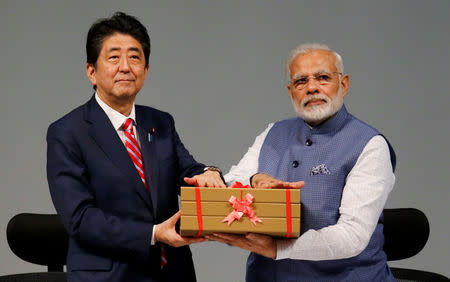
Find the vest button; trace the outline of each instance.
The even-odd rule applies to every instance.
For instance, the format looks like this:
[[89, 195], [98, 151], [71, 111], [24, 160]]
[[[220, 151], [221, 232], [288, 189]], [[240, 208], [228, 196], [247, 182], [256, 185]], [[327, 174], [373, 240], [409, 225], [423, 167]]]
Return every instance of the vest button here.
[[300, 163], [296, 160], [295, 159], [292, 163], [292, 167], [297, 168], [299, 164]]
[[312, 141], [309, 139], [307, 139], [306, 142], [306, 146], [311, 146], [312, 145]]

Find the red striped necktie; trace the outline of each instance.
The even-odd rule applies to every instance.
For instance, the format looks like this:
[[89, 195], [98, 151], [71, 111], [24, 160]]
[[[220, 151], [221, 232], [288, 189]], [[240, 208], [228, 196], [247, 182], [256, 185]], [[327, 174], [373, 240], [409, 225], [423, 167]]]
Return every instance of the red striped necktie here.
[[145, 174], [144, 166], [142, 157], [140, 149], [134, 133], [133, 127], [134, 121], [129, 117], [125, 122], [123, 126], [125, 133], [125, 144], [127, 151], [133, 162], [147, 191], [149, 191], [149, 188]]
[[[143, 161], [141, 152], [135, 136], [133, 127], [134, 123], [132, 119], [128, 118], [125, 122], [123, 126], [125, 133], [125, 145], [128, 153], [134, 164], [147, 191], [150, 189], [146, 179]], [[161, 244], [161, 268], [162, 270], [167, 263], [167, 260], [163, 244]]]

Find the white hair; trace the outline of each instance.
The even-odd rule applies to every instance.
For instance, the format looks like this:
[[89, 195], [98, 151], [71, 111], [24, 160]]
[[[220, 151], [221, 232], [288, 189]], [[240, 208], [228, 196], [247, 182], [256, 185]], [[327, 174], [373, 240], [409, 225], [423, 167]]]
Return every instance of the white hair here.
[[295, 58], [299, 55], [301, 54], [305, 54], [316, 50], [322, 50], [331, 52], [335, 57], [335, 61], [336, 67], [339, 73], [342, 74], [344, 70], [343, 61], [342, 57], [336, 52], [330, 49], [327, 45], [316, 43], [306, 43], [298, 46], [294, 49], [291, 52], [286, 64], [286, 71], [289, 81], [290, 79], [290, 66]]

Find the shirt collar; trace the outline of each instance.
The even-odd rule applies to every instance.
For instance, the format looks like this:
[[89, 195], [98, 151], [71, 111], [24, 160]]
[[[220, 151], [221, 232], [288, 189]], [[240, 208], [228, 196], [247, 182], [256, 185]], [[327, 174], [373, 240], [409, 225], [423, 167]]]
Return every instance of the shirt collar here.
[[349, 114], [348, 113], [346, 108], [344, 104], [343, 104], [341, 108], [336, 114], [335, 116], [321, 124], [315, 127], [310, 128], [312, 134], [317, 134], [333, 132], [339, 130], [344, 123]]
[[97, 92], [95, 94], [95, 98], [97, 102], [104, 111], [110, 120], [113, 126], [116, 131], [119, 130], [127, 119], [130, 118], [134, 121], [134, 125], [137, 125], [135, 115], [135, 104], [133, 103], [131, 112], [129, 116], [126, 116], [117, 111], [109, 106], [104, 102], [102, 101]]

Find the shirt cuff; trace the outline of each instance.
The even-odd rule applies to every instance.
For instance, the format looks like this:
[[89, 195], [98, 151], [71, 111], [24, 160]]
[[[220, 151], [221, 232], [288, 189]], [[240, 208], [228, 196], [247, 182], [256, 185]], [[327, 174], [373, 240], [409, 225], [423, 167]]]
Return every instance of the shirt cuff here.
[[154, 225], [153, 228], [151, 238], [151, 246], [155, 245], [154, 235], [155, 231], [155, 226], [157, 225]]
[[276, 241], [277, 249], [277, 251], [275, 260], [277, 260], [289, 258], [290, 247], [292, 243], [292, 240], [296, 240], [294, 239], [279, 239], [274, 241]]

